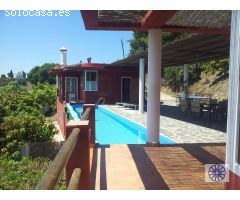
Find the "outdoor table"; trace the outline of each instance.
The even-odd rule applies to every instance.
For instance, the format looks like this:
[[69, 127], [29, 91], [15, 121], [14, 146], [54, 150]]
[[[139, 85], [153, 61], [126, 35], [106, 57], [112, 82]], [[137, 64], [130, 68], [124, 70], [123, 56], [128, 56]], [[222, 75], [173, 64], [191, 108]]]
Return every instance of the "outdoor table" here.
[[[210, 97], [208, 96], [201, 96], [193, 95], [189, 95], [191, 96], [186, 96], [186, 99], [210, 99]], [[176, 98], [180, 100], [181, 98], [182, 100], [183, 96], [176, 96]]]
[[[186, 96], [186, 99], [199, 99], [197, 100], [206, 99], [212, 99], [208, 96], [200, 96], [194, 95], [193, 95]], [[179, 102], [181, 102], [179, 101], [185, 97], [182, 96], [176, 96], [176, 105], [178, 101]]]

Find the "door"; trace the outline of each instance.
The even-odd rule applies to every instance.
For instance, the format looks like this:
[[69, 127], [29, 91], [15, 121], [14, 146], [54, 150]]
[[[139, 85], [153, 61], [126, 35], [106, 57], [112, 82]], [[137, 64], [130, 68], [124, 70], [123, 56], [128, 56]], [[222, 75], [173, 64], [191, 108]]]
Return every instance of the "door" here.
[[122, 78], [122, 102], [130, 102], [130, 92], [131, 78]]
[[76, 77], [66, 77], [65, 82], [65, 87], [66, 85], [65, 89], [67, 90], [65, 90], [68, 94], [68, 101], [75, 100], [79, 99], [78, 98], [78, 78]]

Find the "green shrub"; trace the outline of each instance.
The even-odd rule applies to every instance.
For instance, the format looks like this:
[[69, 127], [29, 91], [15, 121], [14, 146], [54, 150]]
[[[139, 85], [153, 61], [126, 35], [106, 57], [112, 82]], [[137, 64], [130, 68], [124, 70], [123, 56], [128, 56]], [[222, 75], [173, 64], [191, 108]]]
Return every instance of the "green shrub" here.
[[221, 75], [227, 75], [229, 68], [229, 59], [224, 59], [222, 60], [214, 61], [210, 61], [204, 62], [200, 65], [202, 66], [204, 72], [209, 73], [213, 73], [218, 72], [220, 76]]
[[0, 88], [0, 154], [8, 154], [14, 153], [19, 145], [30, 141], [35, 142], [50, 141], [57, 132], [53, 124], [47, 123], [43, 114], [45, 114], [42, 109], [41, 105], [46, 105], [46, 103], [52, 112], [55, 108], [55, 95], [56, 95], [54, 86], [47, 84], [40, 84], [33, 86], [33, 90], [27, 90], [27, 88], [18, 84], [17, 82], [12, 82], [4, 87]]
[[172, 90], [175, 91], [179, 91], [181, 89], [183, 82], [183, 72], [182, 68], [178, 67], [169, 67], [164, 69], [164, 78], [167, 82], [167, 83]]
[[[164, 68], [164, 70], [163, 77], [169, 87], [174, 91], [181, 91], [183, 87], [183, 67], [166, 67], [168, 68]], [[189, 84], [193, 84], [200, 79], [201, 74], [202, 70], [199, 66], [200, 65], [190, 65], [189, 68]]]
[[18, 146], [30, 141], [31, 142], [36, 142], [51, 141], [57, 132], [54, 125], [52, 124], [47, 124], [45, 121], [44, 117], [36, 116], [31, 115], [27, 113], [20, 113], [19, 115], [15, 116], [10, 115], [4, 118], [4, 122], [0, 125], [0, 129], [4, 135], [2, 142], [3, 143], [5, 148], [1, 149], [2, 153], [10, 153], [15, 151], [18, 147]]
[[[5, 156], [1, 156], [0, 159], [0, 189], [9, 190], [18, 190], [23, 189], [25, 190], [34, 189], [38, 183], [41, 179], [48, 167], [50, 163], [50, 160], [46, 158], [36, 158], [32, 160], [31, 160], [25, 157], [19, 160], [14, 160], [9, 158]], [[66, 179], [65, 181], [65, 176], [62, 176], [56, 189], [65, 189]]]
[[[39, 83], [35, 85], [34, 84], [32, 93], [34, 94], [34, 100], [40, 107], [43, 113], [43, 114], [47, 114], [52, 112], [56, 110], [56, 89], [55, 85], [50, 85], [49, 83], [41, 84]], [[45, 109], [43, 108], [49, 108], [47, 109], [43, 110]]]

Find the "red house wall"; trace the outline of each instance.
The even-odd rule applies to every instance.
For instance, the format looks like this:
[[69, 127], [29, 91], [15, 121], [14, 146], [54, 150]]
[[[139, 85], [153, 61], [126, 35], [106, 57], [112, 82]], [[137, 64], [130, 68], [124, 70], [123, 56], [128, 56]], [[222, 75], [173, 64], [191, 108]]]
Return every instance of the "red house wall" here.
[[105, 98], [106, 99], [106, 103], [114, 103], [117, 101], [121, 101], [121, 77], [127, 77], [138, 78], [138, 69], [136, 68], [128, 68], [126, 69], [118, 69], [110, 70], [106, 69], [98, 71], [98, 91], [94, 92], [95, 91], [86, 91], [82, 92], [85, 93], [84, 99], [80, 97], [80, 99], [85, 101], [87, 103], [94, 103], [101, 97]]
[[240, 190], [240, 177], [232, 172], [232, 171], [229, 170], [229, 183], [228, 181], [225, 185], [225, 189], [230, 190]]
[[[78, 77], [78, 100], [84, 103], [94, 103], [101, 97], [105, 98], [107, 104], [108, 103], [114, 103], [118, 101], [121, 101], [121, 78], [124, 77], [129, 77], [138, 79], [138, 68], [111, 68], [113, 69], [105, 68], [94, 68], [90, 67], [88, 68], [84, 68], [80, 71], [77, 67], [75, 72], [74, 70], [68, 71], [63, 71], [60, 76], [62, 77], [62, 95], [63, 95], [62, 99], [66, 101], [65, 86], [65, 77]], [[85, 74], [85, 70], [93, 70], [98, 72], [98, 90], [96, 91], [84, 91], [84, 83], [85, 85], [83, 78]]]

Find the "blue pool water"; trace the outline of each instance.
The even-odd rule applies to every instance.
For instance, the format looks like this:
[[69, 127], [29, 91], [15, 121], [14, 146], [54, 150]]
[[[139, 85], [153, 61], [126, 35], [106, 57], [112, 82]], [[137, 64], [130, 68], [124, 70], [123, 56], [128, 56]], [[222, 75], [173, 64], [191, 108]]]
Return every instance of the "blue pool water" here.
[[[140, 125], [106, 109], [100, 106], [97, 106], [96, 111], [96, 139], [98, 143], [103, 144], [145, 144], [146, 142], [146, 128]], [[82, 105], [78, 104], [77, 105], [69, 106], [73, 108], [69, 109], [69, 112], [70, 110], [72, 116], [74, 116], [74, 120], [79, 120], [80, 118], [80, 114], [82, 111]], [[175, 142], [161, 134], [160, 137], [160, 142], [163, 144], [171, 144], [175, 143]]]

